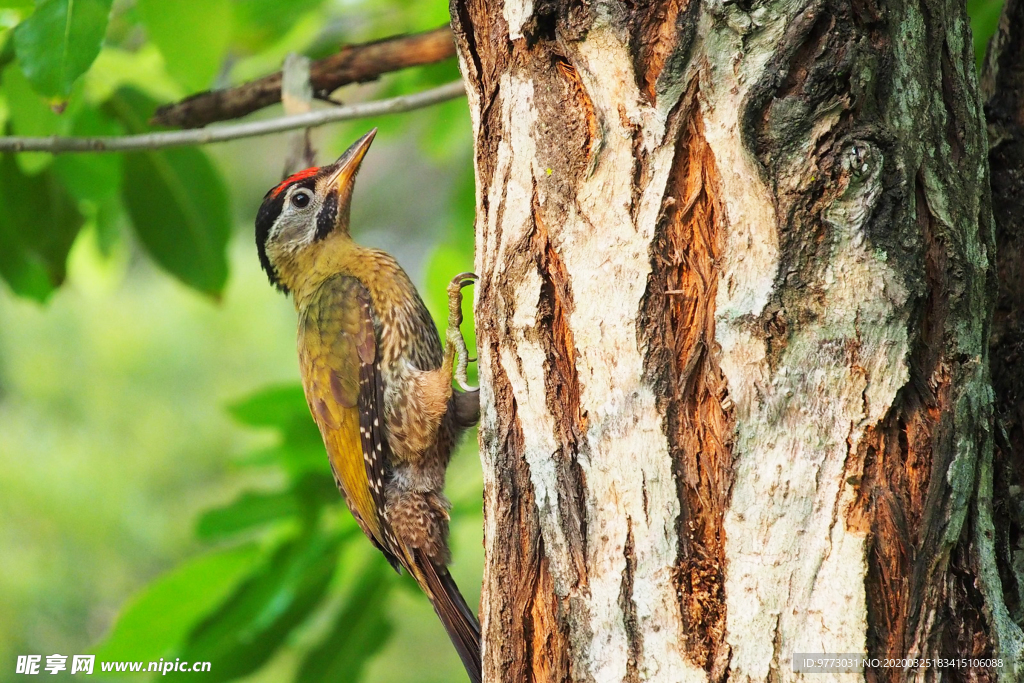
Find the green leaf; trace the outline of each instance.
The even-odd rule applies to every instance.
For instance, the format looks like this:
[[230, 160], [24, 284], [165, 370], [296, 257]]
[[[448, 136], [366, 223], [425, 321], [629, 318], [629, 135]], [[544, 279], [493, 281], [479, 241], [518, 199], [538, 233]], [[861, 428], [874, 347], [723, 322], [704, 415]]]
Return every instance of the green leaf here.
[[325, 473], [328, 462], [324, 447], [314, 426], [313, 431], [309, 436], [316, 438], [301, 439], [301, 443], [293, 443], [286, 438], [286, 442], [276, 446], [250, 452], [240, 459], [241, 464], [248, 466], [259, 467], [271, 466], [284, 468], [286, 472], [294, 477], [298, 477], [307, 472], [318, 472]]
[[967, 10], [971, 25], [977, 67], [980, 72], [984, 62], [988, 43], [997, 28], [1003, 5], [1003, 0], [967, 0]]
[[[374, 30], [389, 34], [393, 34], [401, 32], [412, 32], [428, 30], [449, 22], [448, 6], [442, 2], [424, 2], [420, 0], [387, 0], [387, 11], [367, 12], [368, 17], [378, 20], [370, 25]], [[362, 3], [365, 8], [370, 3]]]
[[228, 406], [229, 413], [240, 423], [255, 427], [287, 427], [297, 418], [311, 420], [302, 387], [296, 383], [263, 389]]
[[[321, 509], [327, 507], [343, 506], [342, 499], [333, 477], [326, 471], [326, 467], [321, 466], [317, 471], [304, 473], [298, 477], [293, 488], [293, 493], [299, 501], [308, 520], [315, 520]], [[354, 537], [362, 534], [351, 515], [344, 515], [342, 538], [347, 539], [351, 533]], [[326, 457], [321, 457], [321, 464], [326, 465]]]
[[[202, 292], [216, 296], [222, 291], [227, 279], [227, 243], [230, 236], [230, 213], [228, 192], [219, 173], [204, 153], [195, 148], [174, 148], [160, 151], [147, 151], [125, 154], [123, 199], [137, 235], [155, 261], [184, 283]], [[154, 108], [154, 103], [137, 91], [123, 90], [114, 95], [110, 104], [131, 133], [146, 131], [145, 121]]]
[[337, 564], [340, 538], [314, 534], [282, 544], [260, 571], [243, 584], [223, 606], [193, 631], [180, 655], [183, 660], [216, 662], [214, 669], [204, 680], [224, 681], [243, 676], [257, 670], [272, 657], [288, 636], [319, 604], [326, 593]]
[[[420, 137], [421, 148], [432, 158], [440, 163], [463, 158], [472, 148], [471, 125], [468, 108], [465, 101], [460, 99], [442, 103], [431, 108], [427, 112], [432, 116], [424, 128], [426, 133]], [[471, 163], [462, 168], [472, 168]]]
[[176, 80], [191, 91], [208, 89], [222, 66], [232, 31], [232, 5], [230, 0], [138, 0], [138, 5], [143, 22], [153, 43], [157, 45], [165, 59], [167, 70]]
[[55, 287], [63, 282], [66, 272], [67, 255], [84, 221], [74, 203], [50, 170], [35, 176], [27, 176], [19, 169], [12, 155], [1, 155], [0, 160], [0, 237], [0, 273], [15, 293], [41, 302], [46, 300]]
[[254, 466], [281, 466], [295, 481], [310, 472], [325, 473], [328, 464], [320, 434], [310, 415], [301, 386], [297, 384], [289, 384], [265, 389], [229, 405], [228, 410], [236, 420], [248, 426], [274, 428], [283, 435], [282, 444], [248, 453], [243, 459], [244, 464]]
[[16, 27], [14, 34], [15, 48], [18, 60], [25, 75], [37, 91], [45, 95], [64, 99], [69, 95], [73, 84], [90, 66], [98, 54], [107, 26], [112, 0], [41, 0], [32, 15]]
[[230, 231], [230, 213], [228, 207], [228, 195], [221, 178], [205, 154], [195, 149], [185, 148], [127, 154], [125, 159], [124, 201], [137, 234], [154, 260], [186, 284], [204, 293], [217, 296], [226, 284], [227, 272], [226, 247]]
[[131, 600], [118, 619], [112, 631], [96, 653], [98, 658], [106, 660], [154, 660], [171, 652], [181, 644], [189, 632], [212, 610], [222, 603], [243, 578], [251, 572], [260, 556], [259, 550], [253, 544], [225, 550], [215, 551], [187, 561], [151, 583]]
[[[186, 93], [178, 83], [167, 73], [164, 58], [153, 43], [146, 43], [138, 48], [130, 51], [106, 45], [83, 80], [83, 92], [89, 101], [99, 103], [109, 101], [118, 91], [132, 89], [138, 90], [161, 102], [175, 101], [182, 98]], [[141, 123], [145, 122], [151, 112], [147, 112]]]
[[[34, 90], [17, 65], [12, 63], [5, 68], [0, 76], [8, 108], [8, 113], [12, 130], [15, 135], [30, 136], [45, 136], [65, 133], [71, 120], [58, 116], [41, 96]], [[48, 166], [53, 158], [53, 154], [38, 152], [17, 154], [16, 158], [21, 169], [28, 174], [36, 174]]]
[[207, 511], [199, 520], [196, 530], [198, 536], [204, 539], [213, 540], [242, 532], [263, 524], [298, 515], [301, 507], [295, 496], [290, 491], [269, 493], [261, 492], [245, 492], [229, 505]]
[[337, 681], [359, 681], [365, 666], [374, 655], [379, 652], [392, 634], [393, 627], [387, 616], [387, 599], [393, 583], [387, 575], [387, 566], [381, 562], [369, 562], [363, 571], [343, 607], [336, 616], [331, 630], [322, 641], [311, 650], [303, 660], [296, 679], [305, 683], [333, 683]]
[[10, 235], [6, 223], [0, 220], [0, 272], [14, 293], [41, 303], [46, 302], [54, 287], [47, 274], [45, 264], [37, 257], [17, 242], [17, 238]]
[[228, 207], [228, 195], [221, 178], [205, 154], [195, 149], [185, 148], [125, 155], [124, 201], [138, 236], [154, 260], [186, 284], [204, 293], [217, 296], [223, 289], [227, 276], [226, 247], [230, 229], [230, 213]]
[[[56, 157], [53, 163], [54, 170], [62, 180], [73, 197], [81, 202], [90, 202], [96, 205], [103, 203], [117, 196], [121, 186], [123, 164], [121, 154], [63, 154]], [[123, 128], [101, 112], [90, 107], [85, 107], [76, 113], [71, 129], [71, 134], [77, 136], [114, 136], [123, 134]]]
[[113, 253], [114, 248], [120, 239], [122, 226], [125, 221], [125, 210], [118, 195], [97, 205], [94, 213], [91, 217], [94, 223], [99, 251], [102, 256], [109, 258]]
[[286, 4], [278, 0], [235, 0], [235, 17], [233, 41], [241, 44], [250, 51], [254, 52], [266, 48], [286, 35], [305, 14], [324, 5], [324, 0], [292, 0]]

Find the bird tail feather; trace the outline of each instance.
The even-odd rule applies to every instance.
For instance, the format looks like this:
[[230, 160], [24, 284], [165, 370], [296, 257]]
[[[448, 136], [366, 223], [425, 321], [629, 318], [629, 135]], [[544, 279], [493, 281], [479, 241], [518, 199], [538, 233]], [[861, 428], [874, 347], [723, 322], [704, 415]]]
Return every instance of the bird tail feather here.
[[480, 627], [477, 618], [466, 602], [447, 569], [443, 567], [436, 567], [426, 555], [418, 551], [413, 551], [418, 577], [422, 585], [461, 659], [472, 683], [482, 683], [482, 672], [480, 642]]

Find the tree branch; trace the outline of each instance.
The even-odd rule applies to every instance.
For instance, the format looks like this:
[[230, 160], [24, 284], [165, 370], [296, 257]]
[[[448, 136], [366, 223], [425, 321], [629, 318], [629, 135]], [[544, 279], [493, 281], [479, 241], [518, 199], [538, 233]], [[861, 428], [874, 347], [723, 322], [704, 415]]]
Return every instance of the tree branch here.
[[121, 152], [158, 149], [177, 146], [200, 145], [320, 126], [333, 122], [411, 111], [456, 98], [464, 95], [464, 87], [460, 80], [418, 93], [387, 99], [330, 108], [308, 113], [260, 121], [181, 131], [159, 132], [125, 136], [79, 137], [20, 137], [16, 136], [0, 137], [0, 152], [23, 152], [38, 151], [55, 153], [78, 152]]
[[[450, 27], [445, 26], [425, 33], [393, 37], [370, 43], [347, 46], [337, 53], [312, 63], [310, 71], [310, 79], [316, 97], [324, 98], [342, 85], [374, 80], [383, 74], [414, 66], [443, 61], [456, 55]], [[180, 102], [159, 107], [151, 122], [157, 125], [184, 128], [197, 128], [214, 122], [235, 119], [280, 101], [282, 74], [278, 72], [236, 87], [195, 94]]]

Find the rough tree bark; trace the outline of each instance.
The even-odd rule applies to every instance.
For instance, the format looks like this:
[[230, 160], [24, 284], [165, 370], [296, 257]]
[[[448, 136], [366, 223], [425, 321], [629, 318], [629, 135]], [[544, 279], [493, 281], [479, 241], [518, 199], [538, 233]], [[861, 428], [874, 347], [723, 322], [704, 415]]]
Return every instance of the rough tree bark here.
[[[995, 284], [988, 274], [994, 243], [985, 129], [964, 6], [952, 0], [744, 1], [451, 0], [452, 22], [474, 123], [477, 184], [477, 328], [483, 403], [480, 439], [485, 478], [484, 672], [487, 681], [775, 681], [792, 679], [793, 652], [861, 652], [880, 657], [996, 656], [1008, 662], [1001, 675], [1015, 676], [1022, 640], [1002, 593], [992, 514], [992, 398], [987, 344]], [[920, 669], [909, 676], [989, 679], [993, 670]], [[866, 677], [889, 680], [907, 675], [879, 668]]]

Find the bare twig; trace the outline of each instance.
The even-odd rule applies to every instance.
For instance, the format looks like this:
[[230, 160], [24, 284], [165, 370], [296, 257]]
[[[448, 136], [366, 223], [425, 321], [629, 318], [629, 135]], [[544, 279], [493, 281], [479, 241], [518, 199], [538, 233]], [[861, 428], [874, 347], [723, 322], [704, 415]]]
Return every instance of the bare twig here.
[[[373, 81], [383, 74], [409, 67], [443, 61], [456, 56], [450, 27], [444, 26], [429, 32], [388, 38], [377, 42], [347, 46], [337, 53], [312, 63], [310, 71], [310, 79], [316, 98], [324, 99], [337, 88], [350, 83]], [[185, 128], [195, 128], [219, 121], [235, 119], [280, 101], [282, 76], [280, 72], [231, 88], [199, 93], [177, 103], [158, 108], [151, 122], [158, 125]]]
[[20, 137], [16, 136], [0, 137], [0, 152], [21, 152], [38, 151], [55, 153], [78, 152], [122, 152], [158, 149], [177, 146], [193, 146], [271, 134], [297, 129], [322, 126], [328, 123], [410, 111], [464, 96], [463, 84], [459, 81], [417, 93], [393, 98], [330, 108], [298, 115], [245, 123], [182, 131], [161, 132], [124, 136], [80, 137]]

